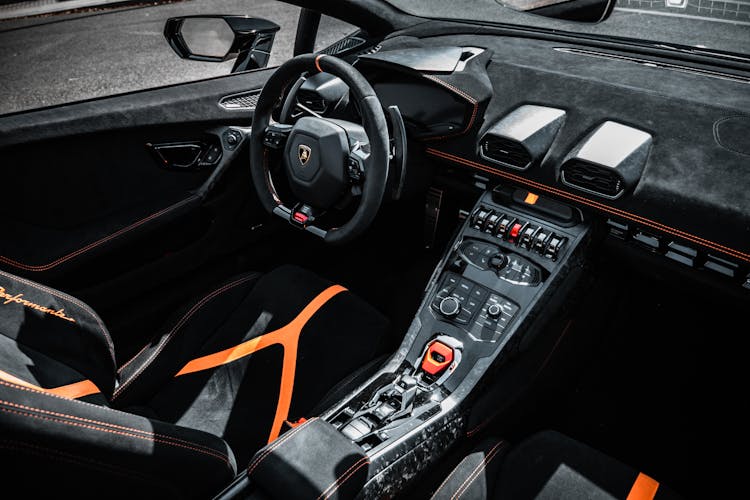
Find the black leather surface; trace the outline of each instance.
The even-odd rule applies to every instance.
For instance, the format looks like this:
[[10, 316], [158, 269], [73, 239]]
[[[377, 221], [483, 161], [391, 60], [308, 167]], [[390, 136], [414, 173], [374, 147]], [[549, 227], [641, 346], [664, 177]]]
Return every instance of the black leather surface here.
[[276, 441], [258, 452], [252, 460], [248, 469], [248, 475], [269, 497], [289, 499], [332, 498], [341, 499], [354, 498], [365, 483], [370, 462], [363, 450], [352, 442], [326, 421], [318, 419], [313, 419], [291, 430]]

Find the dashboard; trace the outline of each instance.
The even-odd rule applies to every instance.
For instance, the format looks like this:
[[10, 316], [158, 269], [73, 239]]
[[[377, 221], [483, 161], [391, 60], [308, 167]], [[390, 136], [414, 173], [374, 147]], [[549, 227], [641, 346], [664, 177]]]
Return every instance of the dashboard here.
[[401, 112], [411, 142], [417, 142], [428, 158], [441, 165], [465, 171], [479, 181], [508, 183], [581, 209], [597, 218], [614, 240], [671, 261], [684, 268], [713, 277], [735, 290], [750, 289], [750, 199], [748, 162], [750, 158], [750, 79], [741, 74], [608, 49], [596, 49], [550, 40], [475, 34], [438, 35], [415, 27], [415, 36], [403, 32], [357, 58], [355, 65], [371, 83], [385, 107], [396, 106]]

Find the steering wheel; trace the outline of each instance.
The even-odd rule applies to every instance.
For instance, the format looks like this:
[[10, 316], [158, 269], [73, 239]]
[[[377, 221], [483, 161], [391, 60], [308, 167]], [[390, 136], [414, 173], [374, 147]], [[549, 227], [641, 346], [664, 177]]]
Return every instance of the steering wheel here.
[[[308, 54], [292, 58], [278, 68], [264, 86], [258, 100], [253, 118], [250, 139], [250, 165], [253, 182], [263, 206], [270, 212], [287, 220], [292, 224], [324, 239], [328, 243], [341, 243], [351, 240], [366, 230], [375, 218], [386, 188], [389, 160], [388, 132], [383, 109], [370, 84], [353, 66], [333, 56]], [[347, 121], [325, 118], [318, 115], [301, 117], [294, 125], [271, 122], [272, 112], [280, 103], [288, 87], [301, 77], [319, 72], [329, 73], [346, 82], [362, 116], [362, 125]], [[351, 218], [339, 227], [324, 229], [315, 225], [315, 220], [336, 206], [351, 191], [362, 191], [359, 205]], [[272, 149], [281, 152], [283, 168], [291, 193], [283, 202], [275, 187], [269, 165]], [[280, 119], [285, 121], [287, 113], [282, 111]], [[294, 94], [297, 87], [293, 87], [290, 93]]]

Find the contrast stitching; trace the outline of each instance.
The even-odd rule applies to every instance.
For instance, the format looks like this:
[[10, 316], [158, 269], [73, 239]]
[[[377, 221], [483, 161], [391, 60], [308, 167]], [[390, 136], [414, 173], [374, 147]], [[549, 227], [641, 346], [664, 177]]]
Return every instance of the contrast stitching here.
[[[128, 365], [129, 365], [134, 361], [145, 351], [151, 346], [148, 343], [142, 347], [140, 351], [136, 354], [129, 360], [125, 363], [117, 370], [119, 375]], [[257, 273], [254, 273], [247, 277], [249, 278], [256, 277], [259, 275]]]
[[469, 160], [428, 147], [427, 153], [497, 175], [563, 197], [630, 220], [696, 243], [745, 261], [750, 262], [750, 254], [745, 253], [720, 244], [646, 218], [590, 199], [515, 175]]
[[154, 480], [156, 479], [140, 472], [127, 469], [111, 463], [105, 463], [87, 458], [82, 456], [71, 454], [58, 449], [44, 447], [20, 441], [8, 440], [0, 441], [0, 448], [24, 452], [30, 455], [46, 458], [50, 458], [73, 464], [91, 468], [95, 470], [106, 470], [112, 473], [138, 479], [144, 481], [155, 483], [168, 488], [175, 492], [174, 487], [165, 482]]
[[96, 321], [108, 345], [112, 359], [116, 364], [116, 360], [113, 342], [105, 326], [97, 314], [89, 307], [84, 303], [68, 295], [47, 287], [19, 277], [0, 271], [0, 275], [5, 276], [12, 280], [16, 280], [22, 283], [36, 288], [40, 290], [51, 294], [65, 301], [71, 302], [90, 314]]
[[251, 463], [248, 468], [247, 475], [249, 476], [257, 467], [269, 454], [311, 422], [317, 420], [317, 416], [309, 420], [303, 424], [289, 431], [267, 448], [256, 458]]
[[319, 496], [317, 500], [327, 499], [343, 484], [361, 468], [369, 464], [369, 459], [366, 457], [362, 457], [356, 462], [333, 483]]
[[157, 345], [156, 351], [142, 364], [134, 374], [119, 386], [113, 395], [113, 400], [119, 396], [125, 388], [147, 368], [150, 364], [160, 353], [178, 330], [183, 327], [190, 318], [205, 304], [220, 294], [232, 288], [250, 280], [258, 276], [254, 274], [223, 286], [206, 296], [197, 303], [184, 315], [167, 335], [161, 339]]
[[478, 113], [478, 101], [468, 94], [454, 86], [433, 75], [423, 75], [424, 77], [441, 85], [451, 90], [470, 102], [473, 106], [472, 114], [467, 126], [464, 130], [458, 132], [437, 137], [432, 137], [426, 139], [428, 140], [440, 140], [464, 134], [468, 132], [472, 127]]
[[47, 264], [39, 265], [30, 265], [19, 262], [4, 256], [0, 256], [0, 262], [22, 269], [36, 272], [49, 270], [75, 257], [109, 241], [146, 223], [198, 198], [195, 194], [190, 196], [179, 202], [127, 226], [109, 235], [91, 243], [77, 250], [63, 256]]
[[139, 429], [123, 426], [115, 424], [76, 416], [23, 405], [7, 401], [0, 400], [0, 404], [4, 404], [10, 406], [23, 410], [35, 411], [44, 414], [59, 417], [69, 418], [77, 421], [106, 426], [122, 430], [143, 434], [147, 436], [152, 436], [168, 440], [182, 443], [188, 445], [202, 448], [210, 452], [218, 454], [227, 457], [227, 455], [213, 448], [207, 446], [166, 435], [151, 432]]
[[461, 465], [465, 462], [470, 461], [470, 455], [463, 458], [443, 481], [434, 493], [431, 499], [436, 499], [439, 493], [448, 483], [451, 478], [459, 472]]
[[474, 481], [490, 462], [499, 452], [501, 445], [504, 445], [505, 441], [501, 441], [496, 444], [477, 466], [474, 470], [465, 480], [462, 484], [456, 491], [450, 500], [456, 500], [462, 496], [468, 489]]
[[5, 408], [0, 408], [2, 412], [28, 417], [44, 421], [56, 422], [66, 425], [119, 435], [155, 442], [181, 448], [192, 450], [223, 461], [232, 471], [233, 469], [230, 463], [226, 457], [198, 448], [160, 439], [156, 439], [141, 435], [107, 429], [96, 426], [73, 422], [57, 418], [47, 417]]

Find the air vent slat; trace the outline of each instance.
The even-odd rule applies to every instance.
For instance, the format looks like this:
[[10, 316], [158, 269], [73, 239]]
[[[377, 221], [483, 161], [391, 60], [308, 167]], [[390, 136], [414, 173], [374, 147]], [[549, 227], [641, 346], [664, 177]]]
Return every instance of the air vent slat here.
[[612, 198], [619, 196], [623, 190], [623, 184], [621, 179], [615, 172], [610, 169], [588, 163], [578, 160], [570, 160], [561, 168], [563, 182], [574, 187]]
[[307, 90], [299, 90], [297, 94], [297, 101], [304, 106], [317, 113], [324, 113], [328, 106], [328, 102], [315, 92]]
[[482, 156], [487, 159], [517, 169], [524, 169], [528, 167], [532, 161], [532, 157], [523, 145], [516, 141], [502, 137], [488, 135], [484, 137], [480, 146]]

